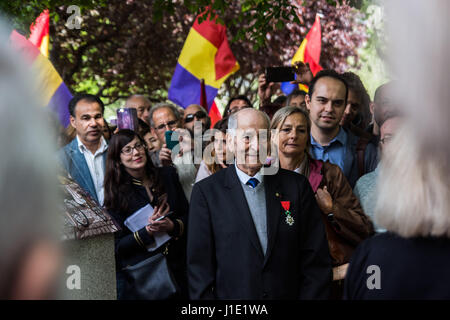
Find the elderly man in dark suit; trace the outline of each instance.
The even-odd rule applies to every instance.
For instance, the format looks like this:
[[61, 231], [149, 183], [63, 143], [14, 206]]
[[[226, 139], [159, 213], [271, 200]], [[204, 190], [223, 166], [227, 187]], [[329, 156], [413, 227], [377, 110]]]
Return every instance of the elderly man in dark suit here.
[[293, 172], [281, 169], [271, 175], [264, 175], [262, 156], [268, 148], [268, 140], [261, 138], [259, 133], [269, 129], [269, 118], [262, 112], [252, 109], [244, 109], [230, 117], [227, 138], [227, 145], [236, 156], [235, 164], [197, 183], [192, 191], [188, 229], [188, 275], [190, 298], [195, 299], [326, 299], [329, 295], [329, 287], [332, 278], [331, 263], [323, 222], [311, 188], [306, 178]]

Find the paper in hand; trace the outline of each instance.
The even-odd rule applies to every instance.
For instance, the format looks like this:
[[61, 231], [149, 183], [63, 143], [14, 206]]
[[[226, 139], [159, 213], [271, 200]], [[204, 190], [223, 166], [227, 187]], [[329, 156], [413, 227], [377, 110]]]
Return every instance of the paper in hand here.
[[[143, 228], [148, 225], [149, 218], [153, 215], [154, 211], [153, 207], [149, 204], [138, 210], [125, 220], [124, 224], [131, 232], [135, 232]], [[155, 243], [147, 251], [153, 251], [155, 250], [172, 238], [165, 232], [158, 232], [154, 234]]]

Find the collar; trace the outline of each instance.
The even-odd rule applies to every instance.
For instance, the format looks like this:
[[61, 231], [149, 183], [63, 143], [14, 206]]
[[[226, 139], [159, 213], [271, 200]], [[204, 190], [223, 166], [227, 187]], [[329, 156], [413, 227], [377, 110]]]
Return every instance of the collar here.
[[[336, 137], [332, 139], [328, 145], [329, 146], [333, 144], [336, 141], [340, 143], [344, 146], [347, 142], [347, 134], [341, 125], [338, 133]], [[326, 146], [323, 146], [317, 142], [315, 140], [311, 134], [311, 144], [315, 146], [321, 147], [322, 148]]]
[[[103, 136], [101, 138], [101, 142], [100, 146], [96, 152], [94, 153], [97, 154], [105, 152], [108, 146]], [[88, 151], [88, 150], [85, 146], [81, 141], [78, 136], [76, 136], [77, 144], [78, 148], [81, 153]]]
[[248, 181], [248, 180], [252, 178], [256, 178], [259, 182], [259, 183], [263, 182], [263, 177], [264, 177], [261, 173], [261, 171], [262, 167], [253, 177], [248, 175], [244, 172], [239, 169], [236, 164], [234, 164], [238, 177], [241, 182], [241, 183], [245, 185]]

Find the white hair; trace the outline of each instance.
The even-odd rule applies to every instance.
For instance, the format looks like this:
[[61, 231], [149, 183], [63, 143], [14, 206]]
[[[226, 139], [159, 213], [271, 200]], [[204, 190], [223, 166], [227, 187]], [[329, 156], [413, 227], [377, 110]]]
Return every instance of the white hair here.
[[55, 239], [58, 223], [57, 207], [58, 203], [58, 189], [56, 171], [57, 164], [56, 157], [56, 140], [49, 127], [49, 117], [44, 112], [43, 106], [39, 106], [37, 102], [39, 95], [36, 91], [37, 85], [30, 81], [36, 79], [30, 68], [26, 68], [29, 63], [10, 48], [7, 30], [0, 21], [0, 171], [0, 295], [5, 295], [12, 271], [17, 271], [18, 259], [24, 255], [23, 251], [25, 247], [44, 237]]
[[375, 213], [375, 221], [381, 226], [404, 237], [427, 236], [443, 236], [450, 237], [450, 155], [450, 127], [448, 123], [450, 116], [448, 104], [450, 100], [450, 91], [447, 87], [450, 82], [450, 74], [448, 64], [450, 53], [450, 22], [447, 16], [450, 9], [450, 2], [445, 0], [426, 1], [412, 0], [407, 3], [399, 1], [389, 1], [385, 3], [387, 9], [391, 42], [390, 62], [399, 79], [395, 91], [398, 101], [403, 104], [406, 117], [404, 127], [400, 129], [383, 154], [383, 163], [380, 171], [378, 187], [378, 200]]
[[227, 133], [232, 136], [235, 136], [236, 132], [238, 128], [238, 117], [241, 112], [250, 112], [247, 110], [252, 110], [252, 111], [257, 113], [263, 117], [267, 125], [267, 129], [271, 128], [270, 127], [270, 120], [269, 116], [265, 113], [261, 111], [251, 108], [246, 108], [230, 115], [228, 121], [228, 126]]

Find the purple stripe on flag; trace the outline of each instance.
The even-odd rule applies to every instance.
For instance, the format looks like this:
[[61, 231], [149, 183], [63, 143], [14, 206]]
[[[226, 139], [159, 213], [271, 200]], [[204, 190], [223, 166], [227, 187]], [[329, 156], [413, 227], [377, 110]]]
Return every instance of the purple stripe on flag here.
[[70, 116], [68, 106], [69, 103], [72, 98], [72, 95], [67, 87], [63, 81], [53, 95], [48, 105], [51, 110], [57, 114], [61, 124], [66, 128], [70, 122]]
[[[185, 108], [192, 104], [200, 104], [201, 89], [200, 80], [194, 76], [188, 71], [182, 67], [178, 62], [175, 70], [168, 93], [168, 98], [175, 103]], [[217, 94], [218, 89], [207, 85], [205, 85], [205, 89], [207, 98], [208, 108], [208, 113]]]

